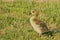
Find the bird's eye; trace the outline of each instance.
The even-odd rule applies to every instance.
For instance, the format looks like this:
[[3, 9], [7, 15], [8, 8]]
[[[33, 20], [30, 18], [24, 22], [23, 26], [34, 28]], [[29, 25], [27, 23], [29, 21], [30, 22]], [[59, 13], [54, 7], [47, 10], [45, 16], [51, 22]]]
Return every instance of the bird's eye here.
[[35, 11], [32, 11], [33, 14]]

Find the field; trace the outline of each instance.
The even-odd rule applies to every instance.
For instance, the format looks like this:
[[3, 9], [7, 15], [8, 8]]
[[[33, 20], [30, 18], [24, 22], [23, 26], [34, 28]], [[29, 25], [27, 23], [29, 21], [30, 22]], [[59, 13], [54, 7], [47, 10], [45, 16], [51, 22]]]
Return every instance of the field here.
[[[0, 0], [0, 40], [60, 40], [60, 1], [58, 0], [53, 1], [55, 0], [52, 1], [48, 1], [48, 0], [45, 1], [41, 1], [37, 0], [39, 1], [35, 0], [36, 1], [28, 0], [9, 0], [11, 1], [7, 0]], [[53, 37], [55, 38], [44, 36], [40, 37], [38, 33], [35, 32], [30, 24], [29, 20], [30, 18], [29, 13], [31, 10], [32, 9], [37, 9], [39, 12], [39, 19], [43, 21], [47, 24], [48, 27], [57, 28], [54, 30], [59, 32], [54, 33]]]

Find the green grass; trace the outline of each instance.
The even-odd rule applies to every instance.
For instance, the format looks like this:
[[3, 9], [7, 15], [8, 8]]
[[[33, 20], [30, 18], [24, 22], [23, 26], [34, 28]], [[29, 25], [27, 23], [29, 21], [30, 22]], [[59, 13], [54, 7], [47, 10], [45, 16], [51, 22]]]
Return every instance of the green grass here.
[[0, 40], [48, 40], [46, 39], [51, 40], [60, 40], [60, 32], [54, 33], [54, 37], [53, 35], [54, 39], [51, 39], [51, 37], [43, 36], [42, 35], [42, 39], [39, 35], [39, 34], [34, 31], [30, 24], [29, 19], [29, 14], [30, 10], [35, 8], [36, 9], [39, 11], [39, 19], [44, 21], [45, 23], [46, 21], [47, 26], [51, 26], [54, 27], [52, 28], [57, 27], [57, 30], [60, 31], [60, 24], [59, 26], [60, 22], [60, 2], [46, 2], [48, 3], [44, 2], [39, 2], [35, 3], [37, 2], [31, 2], [33, 1], [30, 2], [21, 0], [21, 1], [16, 0], [15, 2], [6, 2], [0, 1]]

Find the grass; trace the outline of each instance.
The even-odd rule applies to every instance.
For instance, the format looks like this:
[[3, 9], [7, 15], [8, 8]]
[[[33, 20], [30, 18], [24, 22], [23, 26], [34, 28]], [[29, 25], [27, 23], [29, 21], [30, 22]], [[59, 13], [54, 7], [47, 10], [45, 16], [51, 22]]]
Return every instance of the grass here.
[[42, 35], [42, 39], [39, 35], [39, 34], [34, 31], [30, 24], [29, 19], [29, 14], [30, 10], [35, 8], [35, 9], [39, 10], [39, 19], [44, 21], [47, 25], [48, 27], [51, 26], [54, 28], [55, 26], [59, 32], [60, 30], [60, 24], [59, 26], [60, 22], [60, 1], [58, 2], [46, 2], [48, 3], [44, 2], [38, 2], [32, 1], [28, 2], [30, 1], [26, 1], [20, 0], [22, 1], [15, 0], [17, 1], [10, 2], [6, 2], [0, 1], [0, 40], [60, 40], [60, 32], [54, 33], [54, 37], [53, 35], [54, 39], [51, 39], [51, 37], [43, 36]]

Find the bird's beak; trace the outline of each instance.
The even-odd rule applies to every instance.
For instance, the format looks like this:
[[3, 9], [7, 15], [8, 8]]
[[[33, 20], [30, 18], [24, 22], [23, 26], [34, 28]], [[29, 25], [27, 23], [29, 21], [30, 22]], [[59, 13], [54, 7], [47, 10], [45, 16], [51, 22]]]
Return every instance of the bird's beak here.
[[31, 15], [31, 12], [28, 14]]

